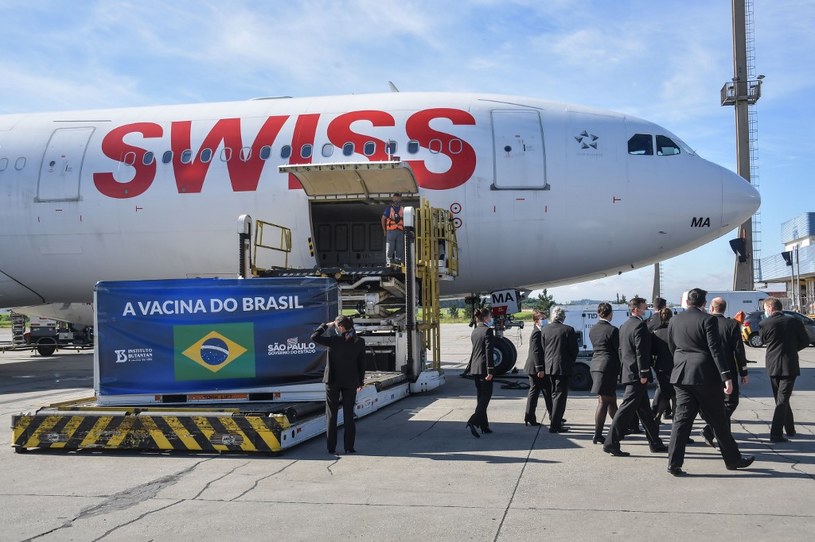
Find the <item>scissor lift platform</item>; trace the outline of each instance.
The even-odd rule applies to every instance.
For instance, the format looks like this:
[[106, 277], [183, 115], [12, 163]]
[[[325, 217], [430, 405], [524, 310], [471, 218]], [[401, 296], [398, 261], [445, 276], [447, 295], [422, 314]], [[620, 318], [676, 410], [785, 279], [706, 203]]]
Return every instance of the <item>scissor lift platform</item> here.
[[[199, 453], [278, 453], [325, 432], [325, 403], [321, 401], [298, 402], [252, 401], [195, 405], [187, 403], [137, 406], [98, 406], [93, 398], [54, 404], [40, 409], [36, 413], [12, 416], [13, 448], [18, 453], [36, 449], [69, 451], [86, 450], [120, 450], [154, 452], [179, 451]], [[405, 376], [399, 373], [374, 373], [366, 376], [365, 387], [357, 394], [355, 417], [363, 417], [409, 395], [412, 386], [428, 386], [428, 381], [410, 384]], [[339, 423], [344, 422], [339, 411]]]

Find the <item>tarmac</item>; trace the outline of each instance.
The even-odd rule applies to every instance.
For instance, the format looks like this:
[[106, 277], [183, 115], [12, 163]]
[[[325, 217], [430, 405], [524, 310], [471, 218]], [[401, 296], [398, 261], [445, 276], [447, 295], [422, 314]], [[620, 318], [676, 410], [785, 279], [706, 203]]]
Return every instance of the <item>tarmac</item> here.
[[[651, 453], [643, 435], [631, 435], [622, 443], [630, 458], [611, 457], [591, 442], [596, 399], [588, 392], [570, 392], [566, 414], [571, 433], [550, 434], [546, 426], [524, 427], [525, 376], [520, 373], [499, 378], [488, 411], [494, 433], [475, 439], [464, 426], [476, 403], [473, 382], [459, 376], [470, 355], [470, 328], [463, 324], [442, 325], [442, 360], [448, 383], [436, 391], [410, 397], [362, 419], [357, 424], [357, 455], [329, 456], [322, 436], [275, 456], [110, 453], [12, 452], [10, 415], [31, 412], [50, 403], [92, 395], [92, 353], [59, 352], [48, 359], [29, 352], [0, 353], [0, 439], [7, 444], [0, 448], [0, 540], [111, 541], [258, 539], [307, 540], [647, 540], [812, 540], [815, 529], [815, 347], [802, 352], [801, 372], [792, 399], [798, 434], [789, 443], [773, 444], [768, 441], [773, 404], [770, 385], [763, 369], [764, 350], [747, 348], [751, 375], [731, 424], [742, 453], [757, 456], [749, 469], [728, 472], [718, 452], [702, 442], [698, 423], [683, 466], [690, 475], [676, 479], [667, 473], [667, 453]], [[529, 331], [512, 330], [507, 335], [518, 345], [520, 368], [526, 356]], [[661, 425], [661, 437], [668, 443], [670, 423]]]

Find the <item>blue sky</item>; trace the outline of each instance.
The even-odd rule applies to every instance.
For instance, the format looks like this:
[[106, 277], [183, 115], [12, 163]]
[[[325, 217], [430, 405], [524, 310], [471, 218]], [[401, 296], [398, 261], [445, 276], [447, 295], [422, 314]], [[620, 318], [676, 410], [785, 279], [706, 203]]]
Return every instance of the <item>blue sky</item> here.
[[[735, 171], [734, 109], [720, 106], [719, 89], [733, 74], [730, 0], [643, 1], [499, 0], [448, 1], [423, 0], [166, 2], [162, 1], [3, 1], [0, 6], [3, 31], [0, 35], [0, 113], [7, 113], [233, 100], [272, 95], [303, 96], [387, 91], [390, 79], [403, 91], [496, 92], [590, 105], [646, 118], [673, 131], [704, 157]], [[815, 92], [815, 70], [811, 55], [815, 48], [815, 3], [810, 0], [754, 0], [756, 74], [766, 75], [762, 97], [755, 110], [758, 118], [762, 256], [780, 252], [780, 223], [804, 212], [815, 211], [812, 172], [815, 165], [815, 141], [810, 135], [815, 116], [810, 101]], [[689, 288], [730, 289], [734, 260], [725, 238], [663, 263], [663, 291], [669, 300], [678, 302], [681, 291]], [[650, 296], [653, 273], [651, 267], [612, 278], [552, 289], [558, 302], [582, 298], [612, 298], [617, 294]]]

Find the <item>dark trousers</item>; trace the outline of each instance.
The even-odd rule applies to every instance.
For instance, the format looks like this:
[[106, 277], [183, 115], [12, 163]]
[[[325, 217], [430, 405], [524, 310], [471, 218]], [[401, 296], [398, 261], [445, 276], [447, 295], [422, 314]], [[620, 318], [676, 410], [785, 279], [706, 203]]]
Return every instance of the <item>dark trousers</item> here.
[[790, 401], [796, 377], [770, 377], [770, 380], [776, 405], [773, 416], [770, 432], [770, 437], [783, 437], [782, 429], [789, 435], [794, 435], [795, 433], [793, 412], [790, 406]]
[[539, 396], [542, 392], [546, 408], [548, 414], [551, 420], [553, 409], [551, 382], [549, 378], [545, 376], [541, 378], [536, 375], [528, 375], [529, 379], [529, 389], [527, 399], [525, 414], [525, 419], [530, 420], [536, 418], [536, 410]]
[[638, 415], [645, 431], [648, 440], [651, 445], [661, 443], [658, 427], [655, 421], [647, 399], [647, 385], [637, 381], [632, 383], [627, 383], [622, 401], [612, 422], [610, 430], [610, 439], [604, 444], [608, 447], [617, 448], [625, 433], [626, 429], [630, 426], [635, 415]]
[[562, 426], [562, 420], [565, 412], [568, 395], [568, 389], [569, 377], [561, 375], [552, 375], [548, 377], [550, 380], [552, 402], [551, 419], [549, 429], [560, 429]]
[[701, 410], [704, 414], [705, 419], [712, 428], [719, 445], [720, 452], [726, 465], [732, 465], [738, 462], [741, 456], [738, 446], [731, 433], [730, 422], [724, 403], [724, 392], [720, 384], [706, 385], [696, 385], [674, 384], [676, 395], [676, 409], [674, 414], [668, 458], [669, 462], [669, 468], [679, 468], [683, 465], [686, 446], [695, 419]]
[[336, 451], [337, 433], [337, 417], [340, 401], [342, 399], [344, 432], [344, 445], [346, 450], [353, 449], [355, 441], [355, 431], [354, 408], [356, 396], [356, 388], [345, 388], [330, 384], [326, 384], [326, 419], [327, 447], [330, 452]]
[[474, 375], [477, 402], [475, 411], [468, 421], [468, 423], [482, 429], [488, 429], [489, 425], [487, 413], [487, 409], [493, 392], [493, 382], [485, 380], [484, 375]]
[[671, 371], [655, 370], [657, 382], [657, 388], [655, 392], [651, 408], [655, 419], [661, 416], [666, 412], [671, 411], [670, 404], [670, 400], [674, 398], [675, 394], [670, 379]]
[[[733, 390], [730, 395], [724, 395], [724, 404], [728, 419], [730, 420], [739, 403], [739, 397], [740, 393], [739, 388], [739, 377], [737, 376], [731, 380], [732, 382]], [[703, 410], [700, 413], [701, 418], [705, 421], [706, 425], [703, 429], [703, 434], [707, 440], [711, 435], [712, 428]], [[737, 374], [736, 372], [731, 369], [731, 374]]]

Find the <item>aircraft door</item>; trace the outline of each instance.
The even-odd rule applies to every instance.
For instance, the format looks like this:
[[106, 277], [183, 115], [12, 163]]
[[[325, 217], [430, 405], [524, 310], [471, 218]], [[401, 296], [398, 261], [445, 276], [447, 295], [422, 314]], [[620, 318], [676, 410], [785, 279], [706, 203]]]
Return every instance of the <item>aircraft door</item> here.
[[36, 201], [40, 202], [59, 201], [75, 201], [79, 199], [80, 172], [89, 139], [94, 130], [92, 126], [78, 128], [62, 128], [54, 131], [46, 148], [40, 170]]
[[494, 187], [498, 189], [548, 189], [546, 178], [543, 133], [539, 112], [531, 110], [493, 110], [492, 114], [495, 173]]

